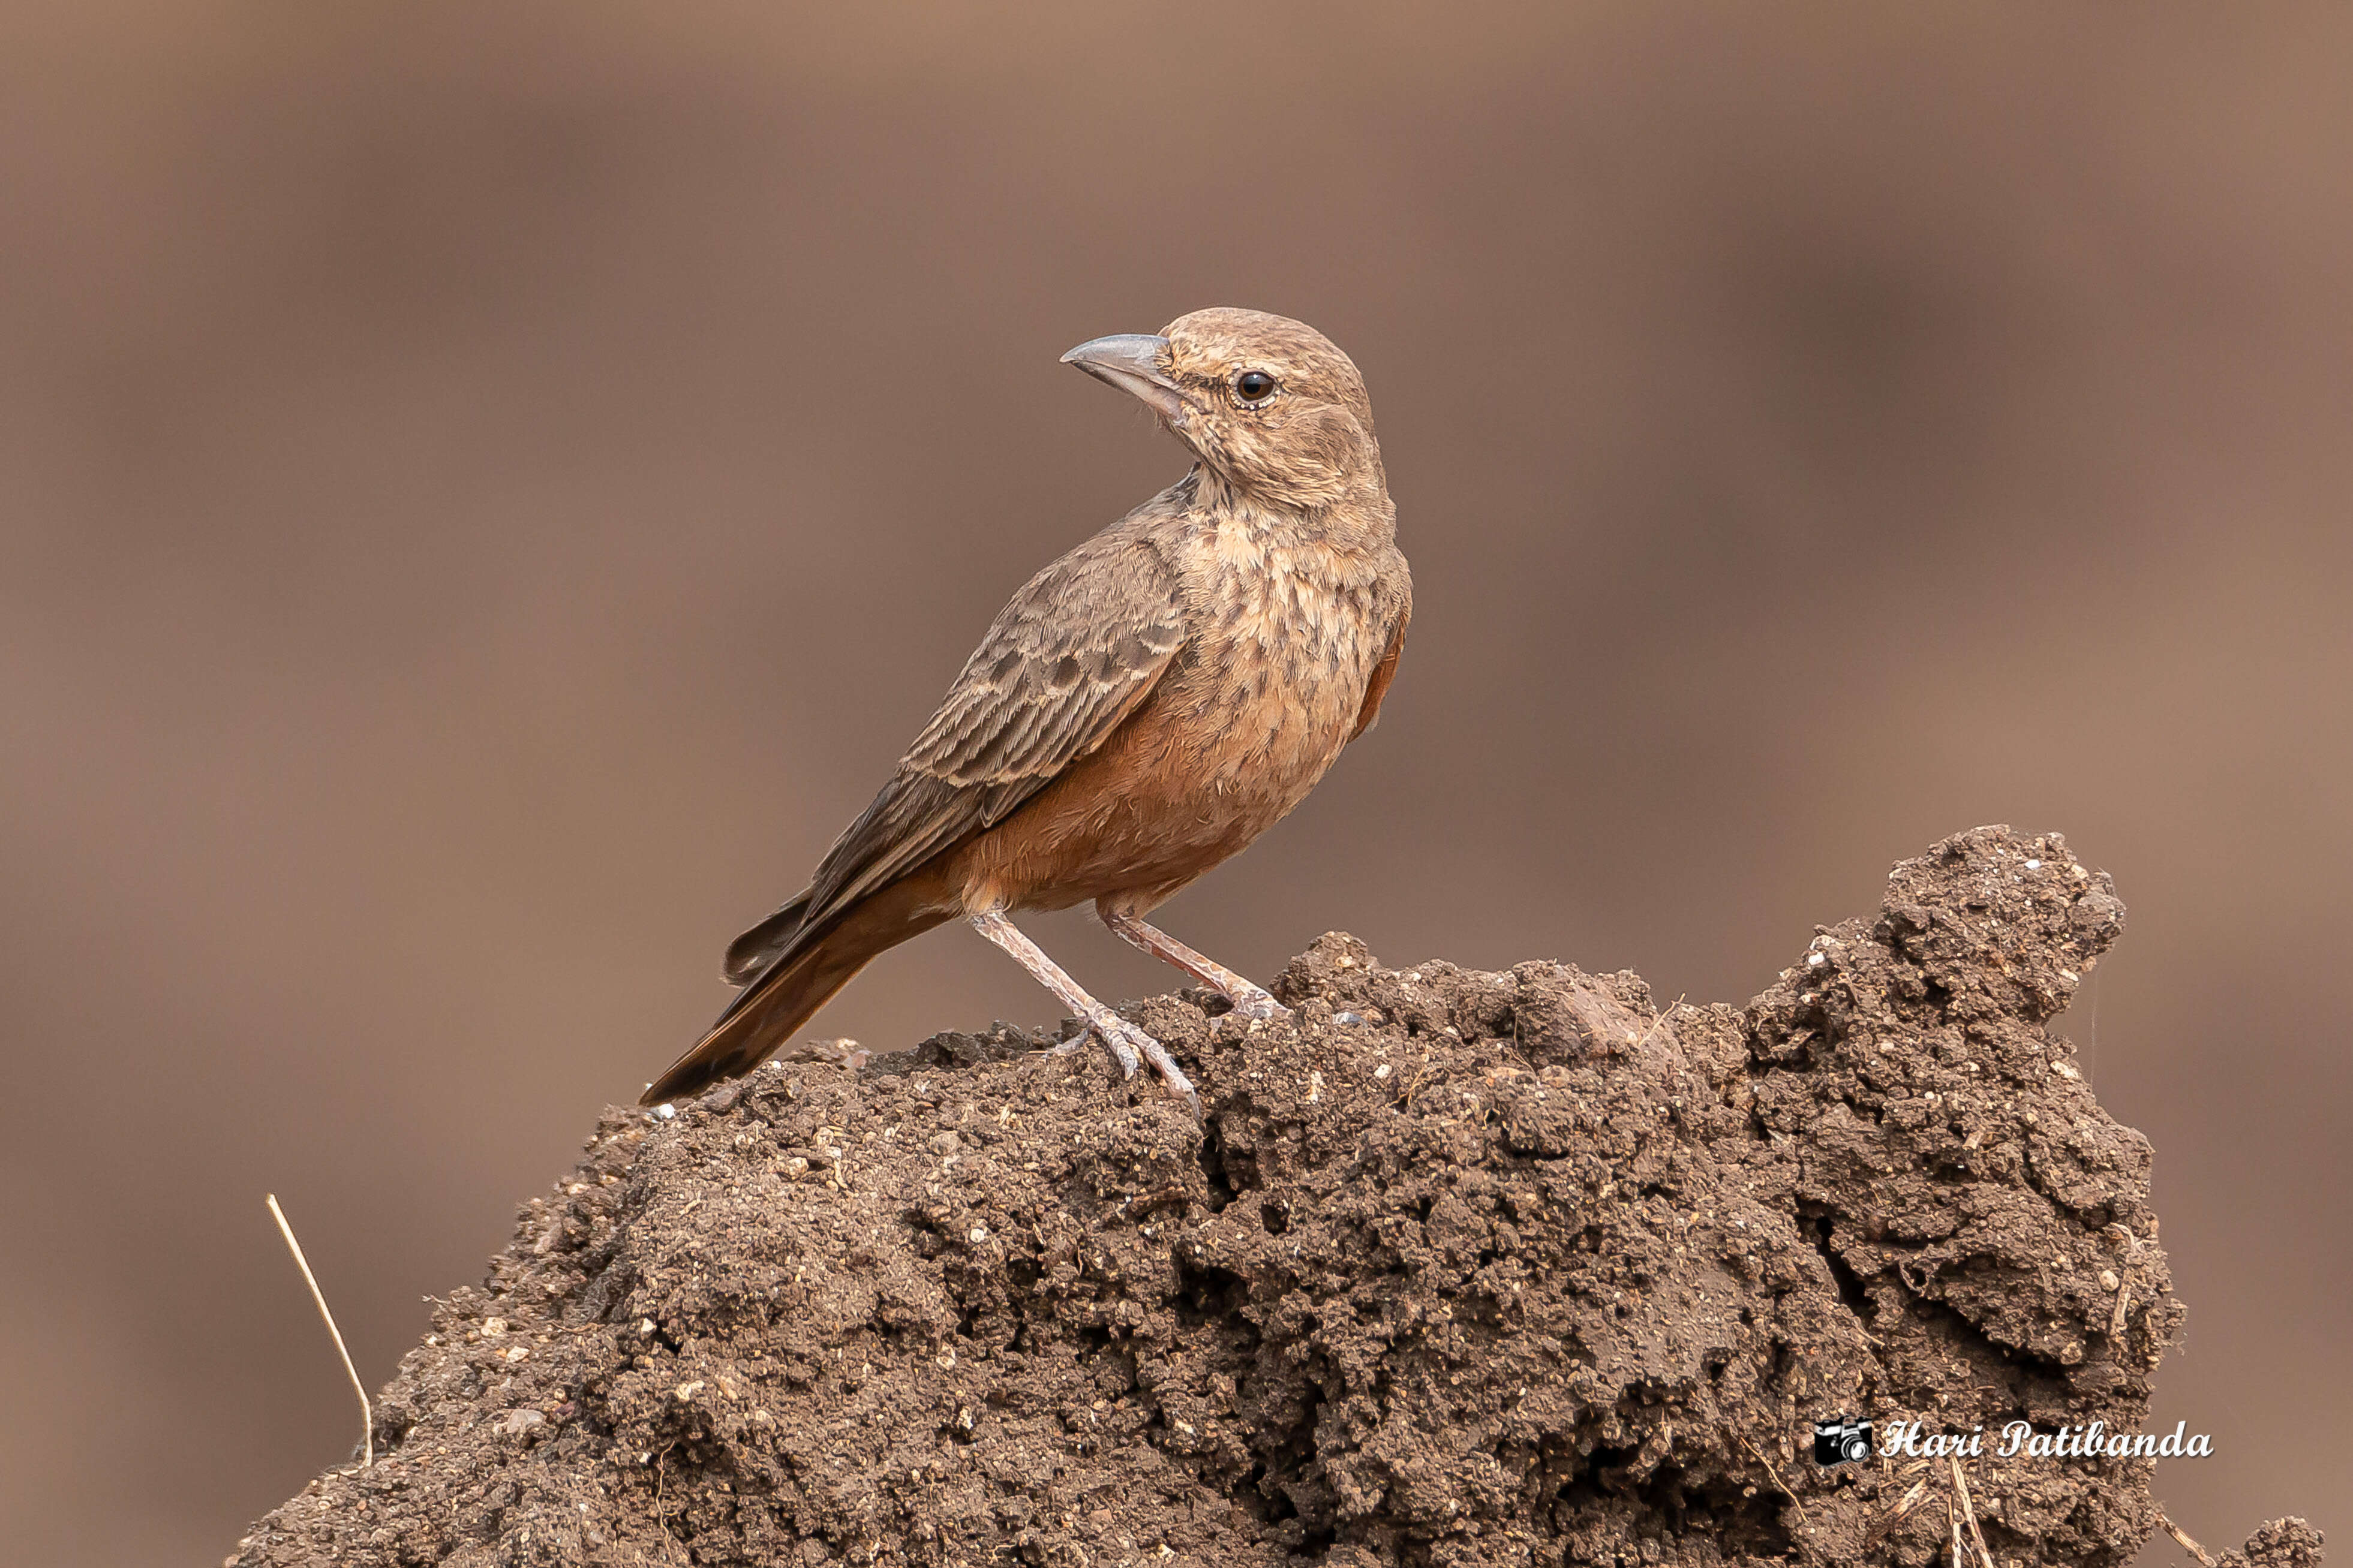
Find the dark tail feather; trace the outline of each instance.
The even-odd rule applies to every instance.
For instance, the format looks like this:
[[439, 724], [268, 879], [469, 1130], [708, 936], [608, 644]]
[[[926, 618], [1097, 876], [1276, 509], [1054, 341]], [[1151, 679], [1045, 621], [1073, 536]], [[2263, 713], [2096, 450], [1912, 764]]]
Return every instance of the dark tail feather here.
[[760, 969], [782, 952], [800, 931], [808, 905], [811, 891], [806, 889], [770, 915], [735, 938], [729, 945], [723, 964], [723, 975], [731, 984], [742, 986], [754, 980]]
[[911, 910], [904, 885], [885, 889], [850, 910], [829, 929], [756, 978], [731, 1005], [708, 1034], [643, 1093], [638, 1103], [649, 1105], [689, 1097], [715, 1082], [749, 1072], [789, 1038], [876, 955], [949, 919], [945, 912]]

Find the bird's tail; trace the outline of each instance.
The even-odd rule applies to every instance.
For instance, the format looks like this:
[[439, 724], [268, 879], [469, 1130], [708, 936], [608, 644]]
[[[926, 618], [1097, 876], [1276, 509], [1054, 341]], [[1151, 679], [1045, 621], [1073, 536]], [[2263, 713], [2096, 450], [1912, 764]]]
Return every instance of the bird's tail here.
[[795, 937], [731, 1005], [705, 1037], [647, 1089], [638, 1103], [652, 1105], [693, 1095], [712, 1083], [749, 1072], [782, 1045], [878, 954], [949, 919], [952, 912], [920, 906], [906, 883], [887, 888], [849, 910], [819, 933]]
[[813, 889], [806, 889], [764, 920], [735, 938], [727, 949], [723, 964], [723, 978], [739, 988], [751, 983], [798, 936], [812, 898]]

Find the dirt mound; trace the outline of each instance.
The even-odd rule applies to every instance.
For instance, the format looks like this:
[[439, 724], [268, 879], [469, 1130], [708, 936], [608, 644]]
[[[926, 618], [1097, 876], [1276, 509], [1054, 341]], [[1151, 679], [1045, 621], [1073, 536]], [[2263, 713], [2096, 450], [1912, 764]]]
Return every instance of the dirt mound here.
[[[1971, 1561], [2121, 1563], [2158, 1528], [2148, 1458], [2000, 1454], [2001, 1429], [2139, 1434], [2153, 1371], [2182, 1321], [2147, 1200], [2149, 1145], [2100, 1110], [2048, 1021], [2121, 929], [2122, 905], [2059, 837], [1964, 834], [1893, 872], [1879, 919], [1830, 928], [1753, 1004], [1655, 1009], [1641, 980], [1532, 962], [1504, 973], [1379, 967], [1353, 938], [1327, 935], [1281, 977], [1294, 1024], [1250, 1025], [1167, 996], [1126, 1010], [1185, 1061], [1208, 1110], [1199, 1125], [1143, 1078], [1124, 1087], [1099, 1050], [1047, 1057], [1019, 1030], [941, 1037], [864, 1068], [775, 1064], [668, 1117], [609, 1112], [578, 1170], [526, 1209], [483, 1289], [453, 1295], [377, 1405], [377, 1464], [322, 1476], [242, 1541], [235, 1563], [1926, 1563], [1961, 1540]], [[1980, 1440], [1981, 1453], [1818, 1464], [1811, 1424], [1845, 1414]], [[2263, 1563], [2316, 1562], [2318, 1536], [2289, 1521], [2248, 1542]]]

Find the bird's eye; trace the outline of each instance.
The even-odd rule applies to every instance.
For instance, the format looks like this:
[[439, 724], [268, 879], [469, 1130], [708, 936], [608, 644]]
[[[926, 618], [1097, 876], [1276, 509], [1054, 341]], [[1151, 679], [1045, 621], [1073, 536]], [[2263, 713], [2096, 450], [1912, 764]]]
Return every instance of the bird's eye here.
[[1245, 404], [1262, 404], [1271, 396], [1277, 386], [1274, 377], [1262, 371], [1252, 370], [1245, 372], [1237, 378], [1235, 384], [1237, 394]]

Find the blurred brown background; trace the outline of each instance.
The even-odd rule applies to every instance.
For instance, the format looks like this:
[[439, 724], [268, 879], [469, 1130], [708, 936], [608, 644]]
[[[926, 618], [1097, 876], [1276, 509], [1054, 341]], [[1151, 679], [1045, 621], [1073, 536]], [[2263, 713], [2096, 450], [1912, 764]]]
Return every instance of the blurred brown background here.
[[[1220, 302], [1293, 312], [1329, 331], [1367, 374], [1419, 588], [1414, 642], [1380, 728], [1282, 830], [1170, 909], [1173, 930], [1261, 978], [1329, 926], [1388, 957], [1638, 966], [1667, 997], [1746, 999], [1828, 921], [1872, 910], [1887, 864], [1980, 822], [2059, 829], [2120, 882], [2131, 929], [2069, 1022], [2106, 1104], [2155, 1139], [2163, 1237], [2192, 1318], [2157, 1413], [2214, 1434], [2216, 1456], [2159, 1470], [2174, 1517], [2217, 1547], [2281, 1510], [2347, 1530], [2353, 1081], [2343, 1021], [2353, 826], [2348, 500], [2353, 494], [2353, 12], [2343, 8], [1578, 7], [1467, 19], [1388, 7], [860, 8], [856, 20], [766, 5], [51, 4], [0, 10], [0, 1023], [13, 1104], [0, 1177], [0, 1537], [14, 1563], [206, 1562], [352, 1440], [350, 1395], [260, 1203], [281, 1194], [373, 1385], [422, 1329], [421, 1295], [477, 1279], [513, 1210], [716, 1011], [721, 944], [786, 892], [881, 779], [997, 605], [1033, 568], [1182, 471], [1141, 412], [1055, 362], [1069, 344]], [[873, 1044], [1054, 1009], [1001, 955], [951, 929], [887, 957], [818, 1024]], [[1166, 988], [1167, 977], [1070, 916], [1036, 928], [1079, 975], [1113, 997]]]

